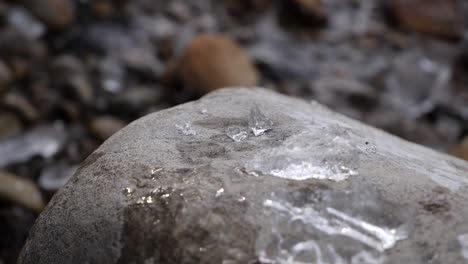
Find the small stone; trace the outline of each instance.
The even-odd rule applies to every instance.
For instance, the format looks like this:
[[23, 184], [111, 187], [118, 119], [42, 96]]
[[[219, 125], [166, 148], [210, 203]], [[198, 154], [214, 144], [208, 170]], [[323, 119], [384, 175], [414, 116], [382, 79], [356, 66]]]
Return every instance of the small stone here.
[[5, 171], [0, 171], [0, 198], [11, 202], [19, 205], [27, 209], [37, 212], [41, 212], [45, 205], [43, 198], [37, 186], [31, 181], [9, 173]]
[[111, 116], [99, 116], [101, 117], [97, 117], [92, 120], [89, 126], [90, 132], [96, 137], [101, 140], [105, 140], [124, 127], [126, 124], [125, 122], [121, 120]]
[[66, 29], [71, 26], [74, 21], [75, 15], [75, 8], [73, 0], [22, 0], [22, 3], [35, 15], [47, 25], [49, 29], [54, 30], [62, 30]]
[[267, 131], [272, 129], [273, 127], [273, 121], [264, 115], [257, 106], [255, 106], [251, 109], [249, 117], [249, 127], [255, 136], [259, 136], [263, 134]]
[[93, 14], [97, 17], [103, 18], [107, 18], [112, 16], [114, 15], [116, 10], [115, 9], [114, 4], [112, 1], [106, 0], [94, 0], [90, 2], [91, 6], [91, 10]]
[[19, 7], [14, 8], [10, 9], [7, 19], [9, 24], [18, 32], [24, 36], [30, 39], [36, 39], [40, 37], [44, 34], [45, 30], [44, 25], [40, 22], [35, 19], [37, 18], [32, 17], [28, 11], [23, 8]]
[[248, 133], [249, 131], [245, 128], [236, 126], [232, 126], [228, 128], [227, 127], [226, 134], [227, 136], [236, 142], [240, 142], [248, 138]]
[[457, 8], [457, 2], [453, 0], [392, 0], [389, 2], [390, 12], [395, 18], [401, 27], [406, 30], [429, 34], [438, 37], [450, 39], [460, 39], [463, 33], [463, 24]]
[[279, 17], [282, 25], [303, 28], [319, 28], [325, 26], [327, 23], [327, 17], [324, 12], [321, 0], [281, 0], [281, 4]]
[[20, 120], [19, 119], [15, 114], [4, 111], [0, 113], [0, 141], [4, 141], [4, 140], [21, 132], [23, 125], [22, 125]]
[[459, 145], [455, 146], [450, 150], [449, 151], [450, 154], [462, 159], [467, 160], [468, 162], [468, 136], [465, 136]]
[[32, 122], [38, 119], [39, 117], [39, 113], [37, 109], [27, 98], [23, 96], [18, 94], [8, 93], [3, 99], [3, 104], [8, 108], [15, 112], [17, 112], [20, 117], [30, 122]]
[[54, 58], [52, 65], [52, 71], [55, 77], [53, 82], [62, 89], [65, 91], [62, 93], [70, 94], [75, 97], [76, 96], [79, 100], [81, 102], [85, 104], [90, 104], [94, 97], [94, 90], [91, 83], [88, 78], [86, 74], [85, 68], [82, 62], [77, 57], [68, 55], [64, 55]]
[[12, 79], [13, 79], [12, 72], [2, 60], [0, 60], [0, 96], [7, 88], [7, 86]]
[[258, 76], [257, 71], [245, 51], [236, 43], [222, 35], [204, 34], [196, 37], [192, 40], [186, 49], [177, 69], [178, 74], [185, 86], [195, 89], [199, 93], [203, 94], [219, 88], [233, 86], [255, 86], [258, 81]]

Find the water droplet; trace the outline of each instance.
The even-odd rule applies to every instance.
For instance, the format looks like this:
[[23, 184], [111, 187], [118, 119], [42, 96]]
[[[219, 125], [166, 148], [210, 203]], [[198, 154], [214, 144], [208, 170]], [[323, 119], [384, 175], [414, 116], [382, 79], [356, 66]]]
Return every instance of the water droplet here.
[[219, 188], [221, 189], [218, 189], [216, 193], [216, 197], [217, 197], [221, 196], [224, 192], [224, 188]]
[[246, 201], [246, 198], [243, 196], [238, 199], [239, 202], [243, 202]]
[[151, 196], [144, 196], [140, 197], [136, 203], [139, 204], [150, 204], [154, 203], [154, 198]]
[[203, 114], [207, 114], [208, 112], [209, 111], [205, 108], [204, 108], [200, 110], [200, 113]]
[[273, 127], [273, 121], [264, 115], [257, 106], [255, 106], [250, 110], [249, 120], [248, 125], [249, 123], [249, 127], [252, 131], [255, 136], [259, 136], [263, 134], [267, 131], [272, 129]]
[[128, 187], [124, 188], [122, 192], [123, 192], [124, 195], [128, 197], [132, 195], [134, 192], [134, 190]]
[[170, 196], [170, 194], [164, 194], [160, 197], [165, 198], [169, 198]]
[[189, 136], [196, 135], [196, 131], [193, 128], [191, 122], [187, 122], [182, 125], [176, 125], [176, 128], [182, 133], [187, 136]]
[[248, 130], [244, 128], [236, 126], [232, 126], [227, 128], [226, 133], [227, 136], [236, 142], [239, 142], [248, 138]]

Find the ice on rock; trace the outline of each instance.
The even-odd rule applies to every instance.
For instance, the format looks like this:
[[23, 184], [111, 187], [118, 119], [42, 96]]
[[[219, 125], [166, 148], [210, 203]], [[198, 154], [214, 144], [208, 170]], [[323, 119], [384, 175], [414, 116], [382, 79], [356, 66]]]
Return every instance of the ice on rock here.
[[282, 146], [275, 148], [262, 151], [252, 160], [246, 165], [246, 170], [253, 175], [269, 175], [292, 180], [305, 180], [313, 178], [322, 180], [341, 181], [358, 174], [355, 168], [357, 166], [359, 150], [351, 145], [349, 135], [341, 130], [331, 127], [317, 128], [292, 137], [285, 141]]
[[459, 235], [457, 239], [461, 246], [461, 253], [464, 258], [468, 260], [468, 233], [464, 233], [466, 234]]
[[239, 142], [244, 140], [248, 138], [248, 131], [246, 128], [235, 126], [231, 126], [226, 129], [226, 135], [230, 138], [236, 142]]
[[196, 135], [196, 131], [193, 128], [191, 122], [187, 122], [182, 125], [176, 125], [176, 128], [182, 133], [187, 136], [189, 136]]
[[311, 194], [306, 200], [275, 197], [263, 201], [264, 210], [269, 211], [270, 225], [267, 225], [257, 241], [257, 254], [263, 263], [369, 263], [373, 264], [384, 263], [386, 256], [385, 251], [394, 247], [397, 242], [408, 237], [408, 226], [400, 213], [396, 213], [398, 220], [387, 220], [388, 223], [382, 223], [381, 219], [386, 218], [386, 212], [382, 210], [383, 205], [377, 201], [374, 193], [364, 190], [353, 190], [361, 193], [354, 193], [325, 190], [320, 193]]
[[263, 134], [267, 131], [272, 129], [273, 127], [273, 121], [264, 115], [257, 106], [255, 106], [250, 110], [249, 120], [248, 124], [250, 129], [253, 133], [255, 136], [259, 136]]

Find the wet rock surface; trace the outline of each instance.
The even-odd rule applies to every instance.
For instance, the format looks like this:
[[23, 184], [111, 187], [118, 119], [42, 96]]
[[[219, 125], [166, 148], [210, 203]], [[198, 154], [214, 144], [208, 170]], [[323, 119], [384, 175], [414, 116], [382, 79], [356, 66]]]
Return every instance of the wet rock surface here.
[[[111, 137], [86, 160], [71, 179], [54, 197], [38, 219], [20, 256], [19, 263], [462, 263], [467, 261], [468, 182], [467, 163], [400, 139], [333, 112], [314, 102], [310, 103], [261, 89], [244, 88], [222, 90], [212, 93], [197, 101], [152, 114], [134, 122]], [[257, 135], [250, 130], [252, 115], [270, 128]], [[228, 128], [234, 126], [248, 134], [241, 140], [234, 140]], [[180, 133], [179, 124], [187, 124], [194, 133]]]

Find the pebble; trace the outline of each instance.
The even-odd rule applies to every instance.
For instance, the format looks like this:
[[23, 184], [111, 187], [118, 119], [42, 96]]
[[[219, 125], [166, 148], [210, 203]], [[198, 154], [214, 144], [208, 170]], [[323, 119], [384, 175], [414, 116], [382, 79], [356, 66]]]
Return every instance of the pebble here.
[[101, 140], [104, 140], [108, 138], [125, 126], [126, 124], [125, 122], [121, 120], [111, 116], [102, 116], [94, 118], [90, 123], [89, 126], [90, 133]]
[[5, 96], [5, 97], [3, 101], [3, 104], [10, 109], [18, 113], [21, 117], [29, 122], [36, 121], [39, 117], [39, 113], [36, 107], [33, 105], [31, 103], [27, 98], [21, 95], [17, 94], [10, 93]]
[[293, 26], [315, 28], [324, 27], [327, 23], [327, 17], [324, 11], [323, 6], [321, 0], [282, 0], [281, 2], [280, 15], [279, 19], [282, 24], [288, 26]]
[[0, 141], [2, 141], [19, 133], [20, 133], [23, 127], [20, 120], [19, 119], [15, 114], [7, 112], [8, 111], [2, 111], [4, 112], [0, 112]]
[[62, 30], [66, 29], [70, 27], [74, 21], [75, 14], [75, 10], [74, 1], [70, 0], [22, 0], [22, 3], [36, 16], [52, 30]]
[[449, 154], [468, 161], [468, 136], [465, 136], [462, 140], [458, 145], [453, 147], [449, 150]]
[[5, 171], [0, 171], [0, 198], [11, 202], [18, 205], [36, 212], [41, 212], [45, 205], [43, 198], [37, 186], [31, 181], [9, 173]]
[[18, 32], [24, 36], [30, 39], [36, 39], [40, 37], [44, 34], [45, 30], [45, 26], [34, 17], [25, 9], [21, 7], [15, 7], [17, 8], [12, 8], [8, 14], [7, 21], [8, 19], [8, 24]]
[[0, 94], [1, 94], [7, 89], [8, 83], [13, 79], [12, 74], [10, 70], [4, 62], [0, 60]]
[[196, 90], [198, 93], [203, 94], [219, 88], [233, 86], [255, 86], [258, 81], [258, 73], [247, 54], [239, 45], [225, 36], [213, 34], [203, 34], [194, 38], [187, 47], [183, 56], [179, 64], [178, 74], [185, 85]]
[[402, 28], [408, 31], [424, 33], [447, 39], [460, 39], [463, 33], [463, 27], [462, 20], [458, 13], [456, 1], [450, 0], [433, 0], [429, 1], [425, 0], [393, 0], [389, 2], [390, 12]]

